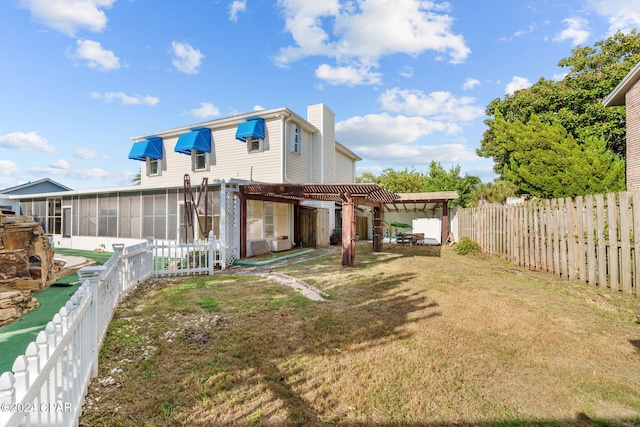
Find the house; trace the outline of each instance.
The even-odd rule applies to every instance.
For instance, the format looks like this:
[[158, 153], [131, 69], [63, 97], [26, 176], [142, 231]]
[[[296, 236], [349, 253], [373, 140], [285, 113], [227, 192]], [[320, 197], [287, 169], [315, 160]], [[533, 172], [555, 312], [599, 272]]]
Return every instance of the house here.
[[[247, 255], [251, 255], [251, 242], [257, 240], [270, 242], [272, 249], [285, 249], [296, 243], [295, 216], [302, 213], [299, 205], [249, 194], [240, 205], [240, 184], [355, 183], [355, 162], [361, 160], [356, 154], [335, 140], [335, 115], [324, 103], [308, 106], [306, 119], [287, 108], [256, 111], [134, 137], [128, 157], [133, 161], [139, 161], [141, 166], [141, 185], [105, 189], [53, 191], [29, 195], [7, 195], [10, 199], [19, 201], [22, 214], [46, 219], [47, 232], [52, 234], [55, 246], [81, 249], [110, 248], [114, 243], [134, 244], [150, 236], [162, 240], [181, 241], [206, 237], [210, 230], [228, 246], [231, 260], [241, 257], [241, 248], [248, 248]], [[317, 199], [301, 204], [307, 210], [324, 212], [320, 226], [327, 235], [307, 244], [316, 246], [328, 241], [329, 233], [336, 225], [336, 202]], [[246, 229], [240, 230], [240, 223], [246, 224]]]
[[627, 191], [632, 191], [640, 189], [640, 79], [640, 63], [638, 63], [623, 79], [616, 87], [603, 101], [603, 105], [607, 107], [618, 106], [626, 106], [626, 183]]
[[19, 201], [13, 201], [5, 198], [4, 195], [21, 195], [68, 191], [72, 189], [48, 178], [44, 178], [39, 180], [0, 190], [0, 209], [6, 213], [15, 213], [20, 211], [20, 206]]

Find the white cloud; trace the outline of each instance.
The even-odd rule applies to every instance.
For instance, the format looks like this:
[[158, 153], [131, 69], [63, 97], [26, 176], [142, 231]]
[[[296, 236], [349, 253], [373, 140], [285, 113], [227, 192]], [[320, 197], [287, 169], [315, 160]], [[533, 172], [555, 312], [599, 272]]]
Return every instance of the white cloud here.
[[87, 148], [82, 147], [78, 147], [72, 152], [73, 156], [84, 160], [95, 159], [107, 159], [108, 157], [109, 156], [101, 155], [95, 151]]
[[480, 85], [480, 81], [476, 79], [472, 78], [467, 78], [464, 83], [462, 87], [464, 90], [468, 90], [472, 89], [477, 86]]
[[204, 56], [199, 50], [195, 49], [187, 43], [182, 43], [174, 41], [172, 43], [172, 52], [174, 56], [172, 63], [177, 70], [186, 74], [196, 74], [200, 71], [198, 69]]
[[457, 98], [450, 93], [445, 91], [438, 91], [425, 95], [422, 91], [416, 90], [404, 90], [397, 88], [393, 88], [382, 93], [379, 99], [383, 109], [388, 111], [428, 117], [429, 116], [437, 120], [444, 121], [470, 121], [482, 116], [484, 113], [484, 108], [474, 105], [475, 98], [469, 97], [461, 97]]
[[530, 87], [531, 83], [525, 77], [514, 76], [511, 82], [506, 85], [505, 92], [506, 95], [511, 95], [517, 90], [524, 89]]
[[258, 104], [254, 105], [252, 112], [253, 111], [259, 111], [266, 110], [266, 108]]
[[107, 92], [103, 94], [96, 92], [92, 92], [90, 96], [95, 99], [100, 99], [104, 101], [109, 103], [115, 100], [119, 100], [125, 105], [149, 105], [151, 106], [155, 105], [159, 102], [159, 98], [150, 96], [135, 95], [131, 96], [123, 92]]
[[35, 132], [15, 132], [4, 135], [0, 135], [0, 147], [1, 147], [23, 151], [41, 151], [50, 154], [54, 153], [56, 151], [53, 147], [49, 145], [46, 139], [40, 136]]
[[92, 40], [77, 40], [77, 44], [76, 51], [68, 56], [81, 59], [86, 60], [89, 67], [103, 71], [118, 70], [120, 67], [119, 57], [115, 56], [114, 52], [106, 49], [103, 49], [100, 43]]
[[531, 24], [525, 29], [519, 30], [514, 33], [514, 36], [517, 37], [533, 32], [536, 28], [537, 27], [535, 24]]
[[205, 118], [216, 117], [220, 115], [219, 109], [209, 102], [201, 102], [199, 108], [195, 108], [190, 111], [193, 116], [201, 118]]
[[409, 78], [413, 76], [414, 75], [414, 71], [412, 67], [408, 66], [405, 66], [399, 73], [402, 77]]
[[406, 167], [409, 165], [415, 166], [422, 165], [427, 165], [432, 161], [437, 161], [443, 163], [455, 163], [478, 160], [478, 157], [473, 150], [461, 144], [424, 145], [414, 144], [407, 145], [399, 144], [391, 144], [385, 147], [372, 147], [368, 146], [358, 148], [358, 154], [363, 158], [370, 161], [377, 161], [382, 162], [386, 165], [392, 165]]
[[[416, 56], [428, 50], [448, 55], [451, 63], [463, 62], [470, 52], [463, 37], [452, 32], [453, 18], [447, 14], [448, 3], [437, 4], [431, 1], [405, 0], [386, 1], [382, 0], [363, 0], [359, 2], [332, 0], [321, 1], [291, 0], [279, 0], [278, 4], [284, 12], [286, 29], [293, 37], [295, 44], [280, 49], [275, 59], [277, 65], [284, 66], [308, 56], [319, 55], [336, 59], [336, 66], [326, 65], [316, 71], [316, 75], [329, 75], [331, 84], [371, 84], [371, 80], [381, 78], [377, 73], [370, 73], [371, 69], [377, 67], [380, 57], [401, 53]], [[352, 77], [343, 77], [347, 71]]]
[[107, 21], [107, 17], [102, 9], [111, 7], [116, 0], [20, 0], [21, 6], [29, 10], [34, 20], [57, 30], [69, 36], [74, 36], [79, 29], [86, 29], [93, 32], [100, 32], [106, 27]]
[[574, 47], [585, 42], [588, 38], [590, 34], [588, 27], [588, 20], [581, 18], [567, 18], [562, 21], [568, 26], [563, 31], [554, 37], [553, 41], [561, 42], [569, 40]]
[[394, 116], [384, 113], [382, 114], [372, 114], [364, 116], [356, 116], [336, 124], [336, 139], [355, 150], [367, 150], [371, 147], [386, 147], [393, 144], [405, 144], [413, 142], [420, 138], [435, 132], [457, 133], [462, 130], [454, 124], [428, 120], [422, 117], [409, 117], [402, 115]]
[[60, 159], [56, 161], [51, 163], [50, 166], [52, 168], [56, 169], [67, 170], [71, 168], [71, 167], [68, 162], [63, 159]]
[[52, 164], [48, 167], [35, 167], [27, 169], [28, 172], [35, 175], [41, 175], [48, 176], [46, 175], [62, 176], [73, 179], [85, 181], [83, 180], [99, 179], [103, 180], [107, 178], [115, 179], [117, 174], [118, 173], [110, 172], [98, 168], [88, 169], [80, 169], [68, 167], [68, 168], [61, 167], [57, 164]]
[[317, 68], [315, 73], [316, 77], [332, 85], [344, 85], [351, 86], [363, 84], [379, 84], [381, 81], [381, 73], [372, 72], [369, 67], [364, 67], [356, 68], [352, 66], [333, 67], [326, 64], [322, 64]]
[[238, 16], [238, 14], [246, 11], [246, 5], [247, 1], [245, 0], [234, 0], [230, 6], [229, 9], [229, 19], [232, 21], [237, 22]]
[[628, 33], [631, 29], [640, 27], [640, 0], [589, 0], [589, 6], [599, 15], [607, 19], [609, 26], [609, 33], [612, 34], [619, 30]]
[[0, 176], [13, 176], [20, 175], [22, 171], [20, 169], [17, 164], [11, 161], [7, 160], [0, 160]]

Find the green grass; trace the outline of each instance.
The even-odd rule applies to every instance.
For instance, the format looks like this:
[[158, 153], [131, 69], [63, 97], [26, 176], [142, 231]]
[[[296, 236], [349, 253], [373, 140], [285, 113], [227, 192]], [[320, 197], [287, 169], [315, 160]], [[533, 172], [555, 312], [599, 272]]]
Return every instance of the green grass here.
[[89, 402], [81, 421], [89, 425], [172, 425], [419, 426], [477, 425], [482, 426], [640, 426], [640, 345], [634, 313], [640, 310], [640, 301], [621, 295], [606, 295], [596, 289], [517, 268], [498, 259], [483, 256], [461, 257], [446, 247], [441, 258], [425, 257], [407, 248], [377, 254], [359, 246], [354, 268], [342, 268], [339, 253], [277, 269], [312, 284], [332, 296], [329, 302], [311, 302], [292, 289], [260, 277], [225, 274], [203, 277], [144, 282], [117, 310], [101, 351], [98, 381], [112, 374], [118, 385], [90, 386]]

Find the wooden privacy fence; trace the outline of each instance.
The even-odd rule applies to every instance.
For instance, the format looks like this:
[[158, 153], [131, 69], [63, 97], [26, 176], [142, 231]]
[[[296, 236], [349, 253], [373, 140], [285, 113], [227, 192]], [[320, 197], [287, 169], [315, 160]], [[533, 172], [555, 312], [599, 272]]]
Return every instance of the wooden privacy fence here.
[[[460, 237], [467, 237], [477, 242], [485, 253], [501, 256], [519, 266], [555, 274], [567, 280], [577, 280], [603, 288], [640, 296], [640, 254], [636, 249], [640, 242], [640, 191], [613, 193], [544, 200], [534, 200], [518, 205], [499, 205], [475, 208], [460, 209], [458, 229]], [[639, 234], [639, 241], [636, 241], [635, 234]]]
[[98, 372], [98, 354], [109, 324], [117, 306], [125, 295], [149, 276], [197, 274], [212, 274], [216, 264], [225, 269], [225, 264], [220, 262], [220, 242], [211, 237], [209, 241], [186, 244], [148, 241], [128, 247], [119, 247], [105, 265], [99, 276], [87, 279], [27, 348], [25, 354], [17, 357], [11, 371], [0, 374], [0, 427], [29, 426], [77, 426], [89, 382]]

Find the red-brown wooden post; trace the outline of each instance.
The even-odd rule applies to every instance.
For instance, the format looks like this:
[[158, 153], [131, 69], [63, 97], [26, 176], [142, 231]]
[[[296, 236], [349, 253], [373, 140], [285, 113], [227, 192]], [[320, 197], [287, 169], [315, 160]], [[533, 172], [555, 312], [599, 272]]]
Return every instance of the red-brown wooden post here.
[[354, 201], [349, 193], [345, 193], [341, 195], [343, 201], [342, 206], [342, 265], [350, 267], [354, 266], [355, 256], [355, 212]]

